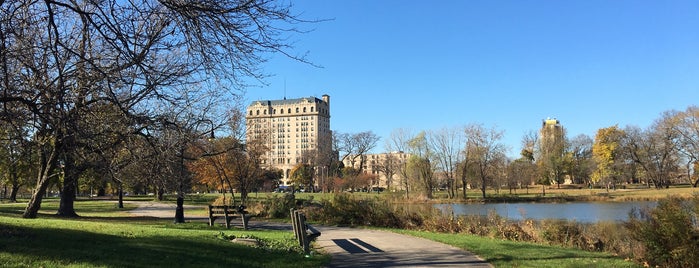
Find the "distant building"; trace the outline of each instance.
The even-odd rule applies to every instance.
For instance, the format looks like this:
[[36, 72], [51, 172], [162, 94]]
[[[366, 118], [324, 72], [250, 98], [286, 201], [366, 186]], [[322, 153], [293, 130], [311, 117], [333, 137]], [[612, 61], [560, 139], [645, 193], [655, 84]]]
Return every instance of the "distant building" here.
[[323, 95], [321, 99], [314, 97], [308, 97], [293, 99], [254, 101], [247, 107], [246, 120], [246, 140], [249, 141], [261, 139], [270, 150], [263, 156], [262, 164], [271, 168], [281, 169], [283, 173], [282, 183], [288, 186], [288, 180], [292, 169], [298, 164], [312, 162], [311, 158], [317, 155], [331, 155], [332, 145], [332, 136], [330, 128], [330, 99], [329, 95]]
[[540, 167], [543, 168], [543, 176], [552, 183], [569, 183], [569, 176], [564, 174], [564, 168], [562, 159], [564, 158], [566, 144], [565, 135], [565, 130], [559, 120], [548, 118], [542, 121], [542, 127], [540, 131], [539, 152], [538, 162]]
[[365, 163], [362, 169], [363, 173], [374, 175], [376, 179], [371, 182], [371, 186], [386, 189], [388, 188], [389, 177], [386, 176], [387, 172], [393, 173], [391, 177], [391, 188], [397, 190], [403, 189], [404, 185], [403, 179], [400, 173], [400, 169], [404, 167], [409, 157], [409, 154], [402, 152], [391, 152], [387, 153], [369, 154], [363, 155], [364, 161], [357, 159], [352, 164], [351, 156], [344, 159], [343, 163], [345, 167], [352, 167], [356, 169], [360, 169], [360, 163]]
[[557, 146], [558, 144], [562, 144], [564, 136], [564, 130], [559, 120], [555, 119], [548, 118], [542, 121], [542, 127], [540, 133], [541, 149], [545, 151], [562, 150], [563, 147]]

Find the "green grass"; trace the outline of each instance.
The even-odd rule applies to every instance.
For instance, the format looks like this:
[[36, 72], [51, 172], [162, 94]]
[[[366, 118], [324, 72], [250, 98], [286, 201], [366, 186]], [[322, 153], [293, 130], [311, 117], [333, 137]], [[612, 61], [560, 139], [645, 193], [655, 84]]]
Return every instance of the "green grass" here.
[[481, 257], [496, 267], [617, 267], [642, 267], [637, 264], [614, 256], [606, 253], [582, 251], [578, 249], [566, 248], [529, 243], [494, 239], [470, 235], [458, 234], [432, 233], [428, 232], [404, 230], [393, 230], [396, 232], [424, 238], [451, 245], [471, 252]]
[[[329, 262], [329, 256], [317, 255], [307, 259], [301, 253], [292, 232], [286, 231], [226, 229], [218, 226], [210, 227], [205, 222], [193, 222], [174, 225], [171, 221], [145, 217], [139, 218], [128, 217], [123, 209], [116, 208], [115, 203], [98, 201], [80, 201], [75, 203], [76, 211], [84, 217], [73, 219], [60, 219], [52, 216], [58, 203], [54, 200], [48, 200], [43, 204], [38, 219], [20, 219], [25, 204], [0, 204], [0, 267], [225, 267], [319, 267]], [[259, 248], [232, 243], [226, 237], [252, 237], [260, 239], [263, 243]]]
[[[83, 217], [76, 219], [58, 219], [54, 215], [58, 207], [58, 199], [50, 198], [44, 200], [38, 219], [29, 220], [20, 218], [27, 203], [0, 203], [0, 267], [114, 267], [189, 266], [280, 267], [319, 267], [328, 263], [330, 256], [321, 255], [306, 259], [299, 253], [291, 231], [249, 231], [211, 227], [202, 222], [198, 222], [174, 225], [171, 221], [145, 217], [136, 218], [126, 214], [127, 210], [135, 208], [135, 205], [127, 203], [125, 209], [116, 208], [116, 203], [93, 200], [80, 200], [75, 203], [76, 212]], [[461, 234], [446, 234], [399, 230], [398, 232], [426, 238], [468, 250], [480, 256], [497, 267], [640, 267], [635, 263], [623, 260], [607, 253], [591, 252], [564, 247], [501, 240]], [[222, 239], [222, 231], [225, 236], [251, 236], [258, 237], [267, 242], [268, 247], [256, 248], [234, 244]], [[619, 197], [651, 198], [657, 195], [666, 195], [669, 191], [650, 189], [632, 190], [612, 192]], [[557, 195], [596, 195], [599, 189], [565, 189], [559, 190], [547, 189], [547, 197]], [[211, 194], [187, 196], [185, 205], [205, 205], [219, 196]], [[333, 194], [319, 194], [299, 193], [296, 198], [318, 200], [331, 197]], [[147, 200], [152, 202], [152, 197], [127, 197], [132, 201]], [[676, 190], [688, 194], [697, 192], [695, 187]], [[269, 194], [259, 194], [255, 201], [266, 199]], [[389, 195], [360, 193], [368, 197]], [[174, 202], [172, 198], [165, 202]]]

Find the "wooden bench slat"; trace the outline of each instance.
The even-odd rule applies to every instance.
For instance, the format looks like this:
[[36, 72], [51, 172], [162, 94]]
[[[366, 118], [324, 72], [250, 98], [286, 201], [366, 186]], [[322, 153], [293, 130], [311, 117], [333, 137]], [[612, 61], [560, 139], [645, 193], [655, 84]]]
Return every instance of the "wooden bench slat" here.
[[244, 230], [248, 228], [247, 227], [249, 220], [252, 216], [247, 213], [244, 209], [244, 207], [226, 206], [228, 205], [221, 206], [209, 205], [209, 225], [213, 226], [215, 221], [219, 216], [223, 216], [227, 229], [230, 229], [230, 222], [233, 218], [233, 215], [238, 214], [241, 216], [242, 221]]

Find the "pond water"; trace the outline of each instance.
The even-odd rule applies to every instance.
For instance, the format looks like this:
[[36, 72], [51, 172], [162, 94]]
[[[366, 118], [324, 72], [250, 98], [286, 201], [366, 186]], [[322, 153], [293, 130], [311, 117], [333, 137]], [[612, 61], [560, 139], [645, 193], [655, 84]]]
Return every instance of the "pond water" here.
[[591, 223], [602, 221], [623, 221], [628, 219], [629, 212], [634, 208], [639, 209], [646, 207], [655, 207], [658, 202], [650, 201], [635, 201], [633, 202], [581, 202], [559, 203], [496, 203], [474, 204], [438, 204], [434, 206], [447, 214], [452, 212], [456, 215], [479, 215], [486, 216], [491, 211], [493, 211], [502, 217], [514, 220], [531, 219], [539, 220], [548, 219], [560, 219], [573, 220], [578, 222]]

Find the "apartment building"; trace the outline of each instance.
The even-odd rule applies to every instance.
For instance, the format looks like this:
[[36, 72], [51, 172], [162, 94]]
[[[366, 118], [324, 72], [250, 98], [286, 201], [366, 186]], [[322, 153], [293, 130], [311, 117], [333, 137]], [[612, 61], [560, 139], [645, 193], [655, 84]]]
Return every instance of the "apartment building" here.
[[320, 99], [312, 96], [293, 99], [271, 100], [262, 100], [254, 101], [247, 107], [246, 120], [246, 141], [261, 140], [270, 150], [263, 156], [262, 163], [266, 167], [279, 169], [283, 171], [282, 181], [283, 185], [288, 185], [291, 170], [300, 163], [308, 163], [314, 157], [320, 155], [331, 155], [332, 147], [332, 136], [330, 128], [330, 95], [323, 95]]
[[353, 156], [348, 156], [343, 160], [343, 164], [347, 167], [352, 167], [356, 169], [360, 169], [360, 164], [363, 172], [364, 173], [373, 175], [375, 179], [370, 182], [371, 186], [386, 189], [390, 186], [391, 190], [402, 190], [406, 187], [400, 172], [405, 166], [410, 155], [403, 152], [389, 152], [387, 153], [367, 154], [362, 156], [363, 160], [356, 156], [352, 162]]

